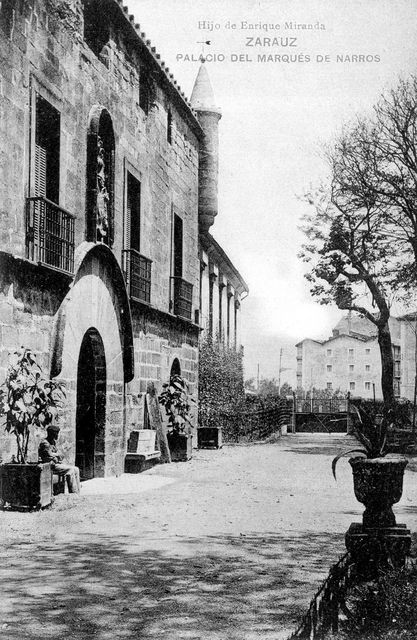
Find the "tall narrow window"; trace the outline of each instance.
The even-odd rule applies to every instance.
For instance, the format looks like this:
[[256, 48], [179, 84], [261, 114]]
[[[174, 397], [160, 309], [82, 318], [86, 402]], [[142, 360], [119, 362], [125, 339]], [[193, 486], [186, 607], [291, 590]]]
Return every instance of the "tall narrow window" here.
[[174, 245], [174, 256], [173, 273], [174, 277], [182, 278], [183, 272], [183, 222], [181, 218], [176, 214], [174, 214], [174, 231], [173, 235]]
[[151, 100], [151, 80], [149, 72], [143, 65], [140, 69], [139, 82], [139, 105], [142, 110], [147, 114], [148, 114], [150, 108]]
[[126, 191], [125, 214], [124, 224], [125, 228], [124, 247], [125, 273], [127, 286], [130, 294], [130, 298], [140, 302], [151, 303], [151, 273], [152, 261], [140, 253], [141, 249], [141, 182], [128, 171], [126, 171], [125, 185]]
[[55, 203], [59, 204], [60, 144], [60, 114], [53, 106], [38, 94], [36, 94], [35, 137], [34, 170], [33, 191], [33, 195], [38, 196], [45, 197]]
[[169, 144], [172, 144], [172, 114], [171, 110], [168, 110], [167, 119], [167, 140]]
[[100, 57], [110, 38], [110, 22], [109, 13], [105, 10], [100, 11], [96, 0], [84, 0], [84, 38], [87, 44], [96, 56]]
[[127, 176], [126, 216], [126, 232], [127, 248], [140, 252], [140, 213], [141, 187], [140, 182], [132, 175], [128, 171]]

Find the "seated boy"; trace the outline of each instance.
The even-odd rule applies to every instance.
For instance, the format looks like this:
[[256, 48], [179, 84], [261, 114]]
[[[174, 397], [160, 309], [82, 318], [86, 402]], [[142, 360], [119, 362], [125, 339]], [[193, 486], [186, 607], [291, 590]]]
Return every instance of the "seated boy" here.
[[59, 452], [56, 445], [60, 429], [57, 425], [51, 425], [47, 427], [47, 437], [40, 442], [38, 450], [39, 458], [41, 462], [51, 462], [51, 466], [53, 473], [65, 478], [67, 483], [69, 493], [80, 493], [80, 479], [78, 467], [69, 465], [63, 462], [63, 457]]

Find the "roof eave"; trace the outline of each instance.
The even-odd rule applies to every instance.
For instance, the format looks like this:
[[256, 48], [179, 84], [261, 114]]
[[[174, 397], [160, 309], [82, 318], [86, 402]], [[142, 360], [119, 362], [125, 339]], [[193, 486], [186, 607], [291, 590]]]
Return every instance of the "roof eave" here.
[[118, 7], [120, 15], [124, 18], [126, 24], [130, 29], [142, 51], [147, 57], [149, 61], [154, 67], [158, 71], [161, 82], [170, 93], [177, 106], [199, 140], [204, 137], [204, 132], [200, 124], [196, 114], [192, 108], [190, 103], [168, 67], [157, 52], [155, 47], [151, 46], [151, 42], [141, 30], [140, 24], [136, 23], [135, 18], [129, 11], [128, 7], [124, 6], [122, 0], [111, 0], [114, 5]]

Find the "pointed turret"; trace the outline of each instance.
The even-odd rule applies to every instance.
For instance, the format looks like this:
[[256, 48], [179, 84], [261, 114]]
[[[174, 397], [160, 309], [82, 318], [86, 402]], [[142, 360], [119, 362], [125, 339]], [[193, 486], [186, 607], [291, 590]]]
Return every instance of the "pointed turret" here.
[[190, 101], [192, 107], [196, 112], [205, 135], [203, 140], [200, 144], [199, 169], [199, 226], [201, 232], [207, 232], [214, 221], [214, 217], [218, 214], [218, 123], [221, 117], [221, 111], [215, 104], [214, 94], [206, 67], [203, 59], [195, 82]]

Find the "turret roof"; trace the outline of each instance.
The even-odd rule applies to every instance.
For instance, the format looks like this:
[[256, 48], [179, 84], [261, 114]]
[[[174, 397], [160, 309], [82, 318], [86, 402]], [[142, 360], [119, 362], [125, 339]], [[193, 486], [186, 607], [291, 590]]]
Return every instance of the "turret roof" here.
[[220, 112], [219, 108], [216, 106], [214, 93], [205, 63], [203, 58], [200, 66], [193, 89], [190, 101], [192, 108], [197, 111], [201, 110], [206, 111]]

